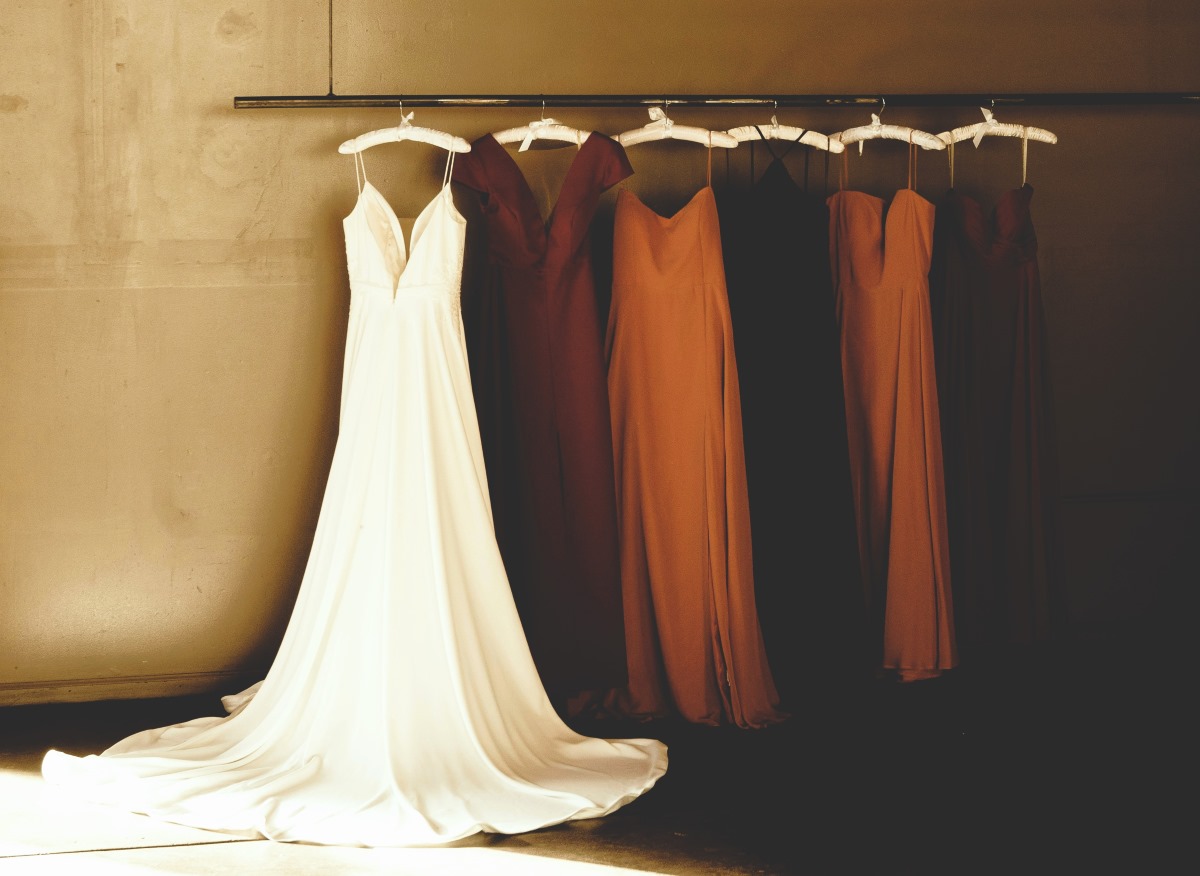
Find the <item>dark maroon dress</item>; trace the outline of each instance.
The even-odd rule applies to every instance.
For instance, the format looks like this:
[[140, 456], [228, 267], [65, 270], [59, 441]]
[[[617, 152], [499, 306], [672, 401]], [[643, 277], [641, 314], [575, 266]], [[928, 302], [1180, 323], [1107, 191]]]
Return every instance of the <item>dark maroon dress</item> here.
[[512, 155], [488, 133], [454, 162], [453, 179], [477, 194], [481, 232], [469, 238], [480, 264], [464, 275], [463, 317], [497, 536], [530, 648], [547, 691], [559, 701], [581, 691], [619, 686], [627, 680], [617, 533], [612, 441], [601, 323], [591, 255], [590, 230], [602, 192], [633, 173], [622, 146], [602, 133], [592, 133], [577, 150], [548, 220], [543, 221], [531, 189]]
[[1013, 649], [1050, 641], [1064, 620], [1065, 599], [1056, 516], [1058, 477], [1036, 238], [1030, 212], [1033, 189], [1027, 184], [1005, 192], [989, 215], [976, 200], [951, 188], [937, 207], [930, 288], [943, 441], [955, 623], [963, 662], [1004, 664]]

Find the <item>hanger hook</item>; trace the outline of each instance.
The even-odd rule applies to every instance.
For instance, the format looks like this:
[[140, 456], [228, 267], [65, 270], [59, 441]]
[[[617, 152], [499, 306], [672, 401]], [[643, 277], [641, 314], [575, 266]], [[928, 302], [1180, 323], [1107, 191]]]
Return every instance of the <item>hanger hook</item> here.
[[404, 110], [402, 97], [398, 101], [400, 113], [400, 118], [399, 127], [403, 128], [411, 126], [411, 122], [413, 115], [412, 111], [406, 115]]
[[881, 101], [881, 105], [879, 114], [882, 115], [886, 108], [886, 97], [882, 95], [880, 99]]

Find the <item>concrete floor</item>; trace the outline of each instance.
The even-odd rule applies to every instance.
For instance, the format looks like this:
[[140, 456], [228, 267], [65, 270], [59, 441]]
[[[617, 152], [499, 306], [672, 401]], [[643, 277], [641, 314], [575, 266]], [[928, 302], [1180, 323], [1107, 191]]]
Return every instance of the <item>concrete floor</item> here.
[[669, 773], [647, 795], [605, 819], [574, 823], [516, 836], [478, 836], [446, 847], [414, 849], [351, 849], [236, 839], [66, 800], [40, 781], [40, 757], [48, 746], [80, 754], [94, 752], [136, 730], [220, 711], [217, 696], [0, 708], [0, 876], [23, 874], [412, 874], [464, 874], [596, 876], [603, 874], [693, 874], [741, 876], [889, 876], [1196, 872], [1195, 850], [1179, 855], [1175, 843], [1193, 831], [1178, 795], [1195, 793], [1194, 766], [1182, 756], [1190, 711], [1185, 691], [1125, 661], [1080, 656], [1037, 660], [990, 674], [957, 674], [901, 687], [873, 680], [810, 691], [792, 703], [793, 715], [785, 724], [761, 730], [699, 727], [668, 721], [633, 726], [616, 722], [575, 722], [581, 731], [606, 736], [656, 735], [670, 745]]

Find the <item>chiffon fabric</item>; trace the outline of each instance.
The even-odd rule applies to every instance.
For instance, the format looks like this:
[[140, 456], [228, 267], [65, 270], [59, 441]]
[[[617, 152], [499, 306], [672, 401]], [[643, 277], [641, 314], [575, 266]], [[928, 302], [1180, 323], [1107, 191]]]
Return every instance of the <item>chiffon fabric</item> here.
[[99, 754], [78, 758], [52, 749], [43, 760], [44, 778], [83, 797], [199, 828], [287, 841], [364, 846], [439, 844], [480, 832], [515, 833], [611, 812], [651, 788], [666, 769], [666, 746], [651, 739], [605, 740], [578, 735], [562, 723], [538, 680], [496, 544], [459, 308], [465, 222], [453, 203], [448, 180], [415, 220], [409, 256], [395, 212], [368, 181], [343, 224], [351, 293], [338, 438], [308, 562], [291, 619], [270, 671], [255, 687], [224, 700], [230, 713], [136, 733]]
[[641, 718], [678, 715], [693, 723], [760, 727], [783, 719], [757, 616], [738, 376], [722, 257], [719, 221], [710, 177], [710, 182], [670, 218], [654, 212], [626, 187], [618, 192], [614, 221], [613, 277], [606, 346], [616, 472], [629, 684], [609, 697], [609, 705], [621, 714]]
[[884, 218], [884, 200], [864, 192], [842, 189], [829, 197], [831, 261], [836, 290], [848, 434], [861, 566], [875, 620], [881, 630], [879, 667], [904, 682], [932, 678], [957, 665], [940, 426], [929, 298], [929, 275], [935, 207], [911, 187], [916, 147], [910, 145], [910, 183], [894, 196]]
[[1046, 357], [1046, 343], [1036, 236], [1031, 217], [1032, 185], [1006, 190], [989, 214], [978, 200], [951, 188], [938, 204], [931, 275], [931, 294], [944, 451], [957, 640], [964, 660], [980, 663], [1007, 660], [1014, 648], [1051, 640], [1065, 619], [1065, 600], [1056, 515], [1058, 476]]
[[[783, 143], [780, 152], [766, 139], [744, 143], [736, 152], [749, 152], [750, 185], [726, 185], [718, 190], [723, 252], [737, 358], [752, 531], [754, 578], [758, 610], [771, 667], [785, 709], [810, 706], [816, 693], [833, 693], [870, 674], [870, 654], [852, 494], [840, 346], [829, 257], [829, 210], [822, 192], [807, 190], [809, 153], [803, 144], [803, 187], [795, 180], [784, 159], [799, 153], [794, 142]], [[771, 160], [756, 177], [755, 150], [766, 149]]]
[[603, 192], [633, 172], [621, 146], [608, 136], [593, 131], [575, 152], [550, 215], [544, 219], [523, 172], [510, 153], [489, 134], [477, 139], [455, 166], [453, 180], [468, 188], [480, 213], [481, 266], [464, 286], [464, 321], [499, 544], [541, 681], [565, 710], [574, 694], [621, 685], [626, 679], [612, 447], [601, 324], [591, 253], [591, 225]]

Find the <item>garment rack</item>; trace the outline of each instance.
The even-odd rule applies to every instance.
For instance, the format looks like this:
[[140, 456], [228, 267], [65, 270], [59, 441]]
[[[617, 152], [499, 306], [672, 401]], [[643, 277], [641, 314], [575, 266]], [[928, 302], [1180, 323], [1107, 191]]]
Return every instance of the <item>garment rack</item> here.
[[654, 94], [461, 94], [365, 95], [335, 94], [331, 92], [324, 95], [282, 95], [236, 96], [233, 100], [234, 109], [298, 108], [542, 107], [605, 108], [658, 106], [689, 107], [769, 106], [774, 107], [834, 107], [857, 106], [907, 107], [1001, 106], [1097, 106], [1200, 105], [1200, 92], [1088, 92], [885, 94]]

